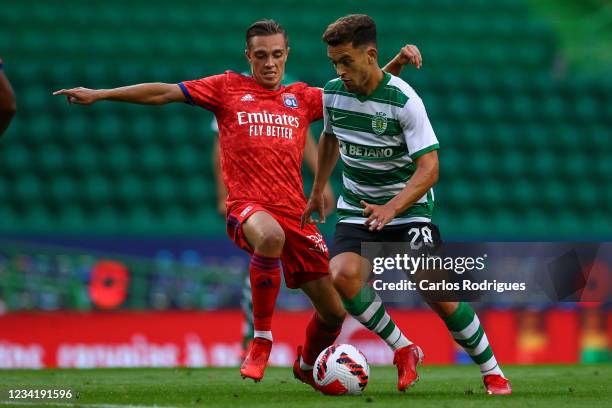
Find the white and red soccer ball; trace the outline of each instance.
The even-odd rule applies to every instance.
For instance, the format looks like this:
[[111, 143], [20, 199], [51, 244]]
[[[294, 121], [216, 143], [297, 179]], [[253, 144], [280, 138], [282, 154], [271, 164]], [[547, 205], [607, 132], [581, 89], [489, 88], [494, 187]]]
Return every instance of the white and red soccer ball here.
[[358, 395], [362, 393], [368, 383], [369, 373], [369, 366], [364, 355], [352, 345], [344, 344], [330, 346], [321, 352], [317, 358], [314, 366], [313, 373], [314, 380], [322, 393], [329, 395]]

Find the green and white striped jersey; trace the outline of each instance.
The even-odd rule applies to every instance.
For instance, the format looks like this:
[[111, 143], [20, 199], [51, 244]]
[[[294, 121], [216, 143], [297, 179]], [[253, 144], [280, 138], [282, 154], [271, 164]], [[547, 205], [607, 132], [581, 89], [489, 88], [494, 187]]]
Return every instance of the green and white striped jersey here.
[[[340, 153], [343, 164], [343, 188], [337, 204], [339, 222], [354, 223], [362, 223], [367, 219], [363, 217], [363, 208], [360, 204], [361, 200], [374, 204], [384, 204], [398, 194], [405, 186], [416, 169], [415, 159], [426, 153], [439, 148], [438, 141], [427, 116], [422, 100], [408, 84], [398, 77], [385, 72], [383, 80], [374, 92], [366, 97], [348, 92], [340, 79], [331, 80], [325, 85], [323, 98], [324, 112], [324, 132], [334, 134], [339, 141]], [[388, 225], [431, 220], [434, 200], [433, 188], [412, 206], [393, 220]]]

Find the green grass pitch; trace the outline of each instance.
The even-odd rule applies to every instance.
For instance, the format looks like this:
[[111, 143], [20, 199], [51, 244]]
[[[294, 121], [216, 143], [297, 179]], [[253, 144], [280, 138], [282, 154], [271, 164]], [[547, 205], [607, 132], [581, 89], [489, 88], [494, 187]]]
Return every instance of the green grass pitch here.
[[[375, 366], [371, 368], [370, 382], [363, 396], [328, 397], [317, 393], [305, 385], [294, 380], [290, 368], [268, 368], [265, 379], [259, 383], [241, 379], [237, 368], [169, 369], [15, 370], [0, 370], [1, 406], [15, 406], [24, 407], [39, 406], [109, 408], [124, 406], [153, 407], [182, 407], [191, 406], [214, 407], [343, 407], [458, 407], [503, 406], [537, 407], [584, 406], [590, 407], [612, 406], [612, 365], [505, 366], [505, 373], [513, 382], [514, 396], [485, 396], [477, 368], [473, 366], [426, 366], [420, 369], [421, 380], [405, 394], [395, 390], [396, 372], [394, 367]], [[55, 401], [50, 404], [22, 401], [16, 404], [5, 399], [10, 388], [59, 389], [71, 388], [79, 394], [75, 402]]]

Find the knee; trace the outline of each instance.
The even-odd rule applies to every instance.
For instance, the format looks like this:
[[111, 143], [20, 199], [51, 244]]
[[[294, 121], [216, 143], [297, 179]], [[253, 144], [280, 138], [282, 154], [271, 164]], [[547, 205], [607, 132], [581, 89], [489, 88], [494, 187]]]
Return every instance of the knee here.
[[282, 251], [284, 244], [285, 240], [285, 236], [283, 230], [279, 228], [270, 228], [272, 229], [264, 230], [259, 232], [257, 242], [254, 249], [258, 253], [269, 256], [279, 256]]
[[345, 299], [351, 297], [349, 293], [345, 293], [348, 289], [355, 285], [360, 286], [360, 281], [361, 281], [359, 269], [354, 268], [350, 268], [342, 265], [330, 265], [330, 272], [333, 285], [337, 292]]

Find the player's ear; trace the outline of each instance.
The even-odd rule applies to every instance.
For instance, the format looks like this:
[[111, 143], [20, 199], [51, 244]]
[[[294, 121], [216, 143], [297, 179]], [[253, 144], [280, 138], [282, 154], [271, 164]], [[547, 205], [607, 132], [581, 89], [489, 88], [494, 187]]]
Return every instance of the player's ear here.
[[369, 46], [366, 52], [368, 56], [368, 63], [371, 64], [377, 63], [377, 50], [375, 47]]

